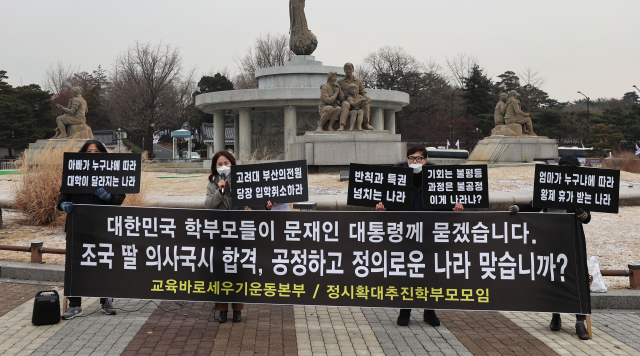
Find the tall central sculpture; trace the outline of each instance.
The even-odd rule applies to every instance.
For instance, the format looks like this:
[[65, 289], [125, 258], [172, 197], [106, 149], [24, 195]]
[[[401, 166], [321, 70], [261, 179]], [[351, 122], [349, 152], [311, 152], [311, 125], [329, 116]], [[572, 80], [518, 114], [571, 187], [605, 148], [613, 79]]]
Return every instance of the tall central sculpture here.
[[289, 8], [290, 12], [290, 49], [297, 55], [311, 55], [317, 47], [318, 41], [316, 37], [308, 28], [306, 18], [304, 11], [305, 4], [305, 0], [290, 0], [290, 4]]

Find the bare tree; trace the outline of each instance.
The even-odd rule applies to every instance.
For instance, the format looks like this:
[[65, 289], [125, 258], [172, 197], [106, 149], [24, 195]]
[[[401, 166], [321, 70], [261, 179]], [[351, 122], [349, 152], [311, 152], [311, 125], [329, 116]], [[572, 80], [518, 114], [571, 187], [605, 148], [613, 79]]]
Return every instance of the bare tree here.
[[282, 66], [286, 61], [290, 60], [292, 53], [289, 47], [289, 36], [286, 34], [278, 34], [272, 35], [269, 33], [264, 36], [257, 37], [253, 49], [250, 47], [244, 57], [236, 57], [235, 61], [238, 67], [238, 73], [233, 79], [235, 89], [247, 89], [258, 88], [258, 82], [255, 76], [256, 69], [275, 66]]
[[464, 87], [464, 79], [469, 77], [473, 67], [478, 64], [478, 60], [476, 56], [472, 56], [465, 53], [461, 53], [463, 54], [458, 54], [452, 58], [446, 58], [446, 63], [450, 73], [451, 79], [454, 86], [460, 88]]
[[188, 120], [193, 109], [192, 100], [192, 94], [195, 89], [193, 78], [194, 69], [184, 73], [182, 66], [182, 60], [178, 48], [170, 45], [143, 43], [137, 43], [119, 55], [116, 60], [111, 75], [107, 98], [109, 110], [112, 115], [112, 122], [135, 136], [144, 137], [144, 147], [148, 152], [153, 153], [152, 136], [154, 131], [165, 129], [173, 129], [180, 126], [182, 122]]
[[79, 69], [80, 67], [74, 66], [70, 63], [66, 65], [61, 61], [58, 60], [56, 63], [52, 63], [47, 70], [46, 70], [42, 80], [44, 89], [50, 92], [54, 95], [58, 95], [63, 92], [70, 89], [71, 85], [70, 83], [73, 76]]
[[358, 73], [366, 85], [371, 88], [391, 90], [401, 90], [407, 92], [411, 95], [415, 95], [422, 88], [423, 82], [420, 80], [425, 68], [424, 64], [405, 52], [403, 48], [386, 46], [373, 53], [371, 53], [365, 58], [364, 63], [358, 71]]

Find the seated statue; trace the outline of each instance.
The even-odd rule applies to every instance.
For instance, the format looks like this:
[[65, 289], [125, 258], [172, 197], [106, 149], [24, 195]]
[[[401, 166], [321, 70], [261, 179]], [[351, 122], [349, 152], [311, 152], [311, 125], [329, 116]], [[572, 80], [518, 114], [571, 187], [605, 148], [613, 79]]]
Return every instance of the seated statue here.
[[521, 109], [520, 101], [516, 99], [517, 93], [514, 89], [508, 93], [509, 98], [506, 104], [504, 119], [505, 119], [505, 124], [521, 124], [524, 128], [523, 132], [527, 134], [533, 136], [537, 136], [533, 131], [532, 122], [529, 113], [524, 113]]
[[499, 96], [500, 99], [495, 108], [494, 117], [495, 124], [496, 126], [503, 125], [505, 124], [505, 120], [504, 116], [506, 111], [506, 103], [508, 95], [502, 92]]
[[[72, 91], [74, 95], [70, 101], [68, 108], [57, 103], [57, 107], [61, 109], [66, 113], [56, 118], [57, 127], [56, 130], [56, 135], [52, 138], [56, 139], [73, 138], [87, 138], [94, 139], [90, 129], [86, 124], [86, 118], [85, 116], [88, 109], [86, 101], [82, 97], [82, 90], [78, 87], [73, 87]], [[77, 131], [78, 135], [74, 135]]]
[[334, 131], [334, 125], [341, 113], [342, 109], [340, 105], [338, 105], [338, 97], [342, 94], [340, 86], [337, 83], [337, 72], [332, 71], [327, 74], [327, 83], [321, 86], [321, 95], [319, 107], [320, 117], [316, 131], [324, 131], [323, 127], [327, 121], [330, 121], [328, 128], [328, 131]]
[[364, 115], [364, 108], [369, 99], [359, 94], [358, 86], [353, 83], [349, 85], [349, 95], [347, 100], [350, 105], [351, 110], [350, 111], [350, 126], [349, 131], [353, 131], [356, 124], [357, 124], [356, 128], [359, 132], [363, 130], [362, 126]]

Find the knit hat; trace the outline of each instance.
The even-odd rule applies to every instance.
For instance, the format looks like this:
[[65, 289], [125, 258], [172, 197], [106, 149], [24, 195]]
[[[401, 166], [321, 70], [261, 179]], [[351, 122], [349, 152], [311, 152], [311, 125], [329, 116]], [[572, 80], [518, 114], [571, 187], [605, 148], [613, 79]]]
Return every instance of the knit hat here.
[[559, 165], [566, 162], [576, 167], [580, 167], [581, 165], [577, 157], [576, 157], [572, 155], [564, 155], [559, 159], [558, 164]]

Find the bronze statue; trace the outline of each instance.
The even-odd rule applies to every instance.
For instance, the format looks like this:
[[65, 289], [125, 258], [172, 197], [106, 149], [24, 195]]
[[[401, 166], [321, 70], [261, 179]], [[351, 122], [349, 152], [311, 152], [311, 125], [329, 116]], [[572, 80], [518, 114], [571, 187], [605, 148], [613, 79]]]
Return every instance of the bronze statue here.
[[82, 96], [82, 90], [78, 87], [72, 87], [72, 91], [74, 95], [69, 102], [69, 106], [67, 108], [57, 103], [57, 107], [63, 110], [66, 113], [56, 118], [57, 127], [54, 139], [75, 138], [92, 139], [94, 138], [90, 128], [86, 124], [86, 118], [85, 116], [88, 111], [87, 103]]
[[304, 11], [305, 4], [305, 0], [290, 0], [290, 49], [297, 55], [311, 55], [317, 47], [318, 41], [314, 34], [308, 29], [306, 18]]
[[[362, 100], [361, 108], [363, 111], [363, 128], [367, 130], [375, 130], [370, 124], [370, 99], [361, 80], [353, 76], [354, 68], [353, 63], [347, 63], [343, 66], [345, 73], [345, 77], [338, 81], [339, 84], [343, 93], [349, 93], [349, 85], [354, 84], [357, 86], [359, 95], [363, 96], [367, 100]], [[346, 121], [352, 109], [348, 101], [344, 97], [340, 97], [342, 109], [340, 117], [340, 126], [339, 131], [346, 129]]]
[[517, 98], [517, 93], [514, 89], [508, 93], [509, 98], [506, 104], [504, 119], [505, 117], [505, 124], [518, 124], [522, 125], [526, 129], [522, 131], [529, 135], [533, 136], [537, 136], [533, 131], [532, 122], [529, 113], [524, 113], [521, 109], [520, 102]]
[[496, 126], [503, 125], [505, 124], [505, 120], [504, 116], [506, 111], [506, 103], [508, 95], [504, 93], [499, 94], [499, 99], [500, 99], [495, 108], [494, 117], [495, 124]]
[[334, 124], [338, 119], [342, 110], [341, 106], [339, 104], [338, 97], [342, 95], [341, 89], [337, 82], [337, 72], [332, 71], [327, 74], [327, 83], [321, 86], [321, 97], [319, 106], [320, 118], [318, 125], [317, 131], [323, 131], [323, 127], [326, 122], [330, 120], [328, 131], [334, 131]]

